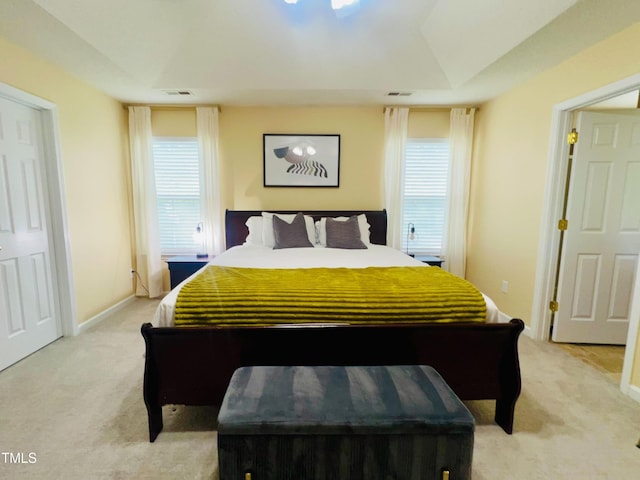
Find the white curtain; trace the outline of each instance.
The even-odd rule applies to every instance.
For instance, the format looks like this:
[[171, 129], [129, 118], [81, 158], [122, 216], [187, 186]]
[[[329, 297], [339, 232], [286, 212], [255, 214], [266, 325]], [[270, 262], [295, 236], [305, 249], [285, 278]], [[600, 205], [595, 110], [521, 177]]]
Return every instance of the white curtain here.
[[136, 295], [154, 298], [162, 295], [162, 262], [160, 248], [154, 169], [152, 151], [152, 137], [150, 111], [149, 107], [136, 106], [129, 108], [129, 122], [130, 152], [132, 172], [134, 220], [136, 259], [136, 264], [135, 268], [139, 276], [136, 286]]
[[450, 115], [450, 163], [449, 190], [447, 214], [448, 219], [445, 234], [443, 253], [448, 271], [464, 278], [466, 271], [466, 259], [467, 229], [473, 136], [475, 109], [453, 108]]
[[383, 187], [385, 198], [385, 206], [388, 218], [387, 237], [387, 245], [402, 251], [402, 230], [404, 182], [403, 174], [404, 168], [404, 152], [407, 136], [408, 114], [409, 108], [386, 107], [384, 113], [385, 117], [384, 170], [384, 183]]
[[224, 216], [222, 202], [219, 151], [219, 133], [218, 122], [219, 112], [217, 107], [196, 107], [197, 119], [197, 132], [200, 158], [201, 162], [201, 213], [202, 217], [205, 253], [216, 255], [224, 250], [223, 224]]

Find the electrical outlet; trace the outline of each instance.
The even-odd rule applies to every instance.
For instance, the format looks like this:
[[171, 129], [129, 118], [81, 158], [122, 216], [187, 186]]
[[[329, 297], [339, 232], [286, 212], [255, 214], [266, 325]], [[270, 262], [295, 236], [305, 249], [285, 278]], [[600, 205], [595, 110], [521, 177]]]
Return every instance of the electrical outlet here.
[[509, 283], [508, 281], [504, 280], [503, 279], [501, 289], [502, 293], [508, 293]]

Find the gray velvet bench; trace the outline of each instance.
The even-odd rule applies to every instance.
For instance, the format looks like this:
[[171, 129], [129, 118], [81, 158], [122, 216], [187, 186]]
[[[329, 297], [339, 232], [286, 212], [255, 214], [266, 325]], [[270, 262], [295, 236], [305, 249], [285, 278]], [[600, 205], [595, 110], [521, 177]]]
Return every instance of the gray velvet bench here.
[[408, 366], [390, 366], [244, 367], [235, 371], [225, 395], [218, 417], [218, 452], [220, 480], [470, 480], [475, 426], [474, 418], [436, 371], [432, 367], [412, 365]]

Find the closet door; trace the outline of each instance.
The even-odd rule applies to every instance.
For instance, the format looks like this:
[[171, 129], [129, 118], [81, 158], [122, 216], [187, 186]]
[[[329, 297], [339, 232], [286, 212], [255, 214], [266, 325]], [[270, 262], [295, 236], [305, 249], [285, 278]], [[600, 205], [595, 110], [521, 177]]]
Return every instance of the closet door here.
[[0, 98], [0, 371], [60, 337], [61, 329], [54, 305], [55, 291], [51, 268], [52, 262], [49, 244], [47, 197], [39, 111], [12, 101]]

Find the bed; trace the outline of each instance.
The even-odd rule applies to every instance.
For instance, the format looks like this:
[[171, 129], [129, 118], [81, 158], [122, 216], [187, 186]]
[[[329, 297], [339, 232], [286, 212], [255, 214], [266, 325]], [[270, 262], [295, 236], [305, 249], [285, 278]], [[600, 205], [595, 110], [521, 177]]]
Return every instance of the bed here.
[[[521, 385], [517, 340], [525, 324], [517, 318], [501, 323], [499, 311], [487, 296], [481, 296], [486, 309], [484, 321], [434, 318], [427, 321], [411, 307], [412, 315], [401, 316], [390, 321], [350, 321], [340, 317], [332, 319], [329, 307], [307, 320], [294, 322], [283, 313], [280, 319], [264, 314], [259, 322], [228, 321], [220, 323], [180, 323], [186, 309], [176, 301], [187, 297], [186, 291], [207, 273], [214, 279], [221, 269], [283, 268], [283, 258], [288, 270], [324, 267], [351, 272], [373, 269], [411, 271], [438, 274], [439, 268], [427, 266], [398, 251], [386, 247], [386, 211], [313, 211], [304, 213], [310, 239], [313, 234], [317, 240], [321, 218], [357, 219], [358, 227], [366, 248], [332, 248], [326, 245], [330, 238], [322, 239], [323, 247], [275, 249], [267, 242], [255, 241], [257, 229], [263, 226], [252, 222], [263, 216], [260, 211], [226, 211], [226, 252], [212, 260], [209, 265], [180, 284], [162, 300], [151, 322], [141, 326], [146, 348], [143, 394], [148, 413], [150, 441], [154, 441], [162, 429], [162, 406], [170, 404], [193, 405], [220, 405], [230, 378], [236, 369], [243, 366], [264, 365], [373, 365], [428, 364], [437, 370], [462, 400], [495, 400], [495, 421], [508, 433], [512, 433], [514, 412]], [[298, 211], [282, 211], [277, 213], [290, 220]], [[252, 295], [246, 295], [246, 301], [240, 302], [243, 309], [254, 300]], [[334, 220], [321, 220], [330, 226], [339, 225]]]

